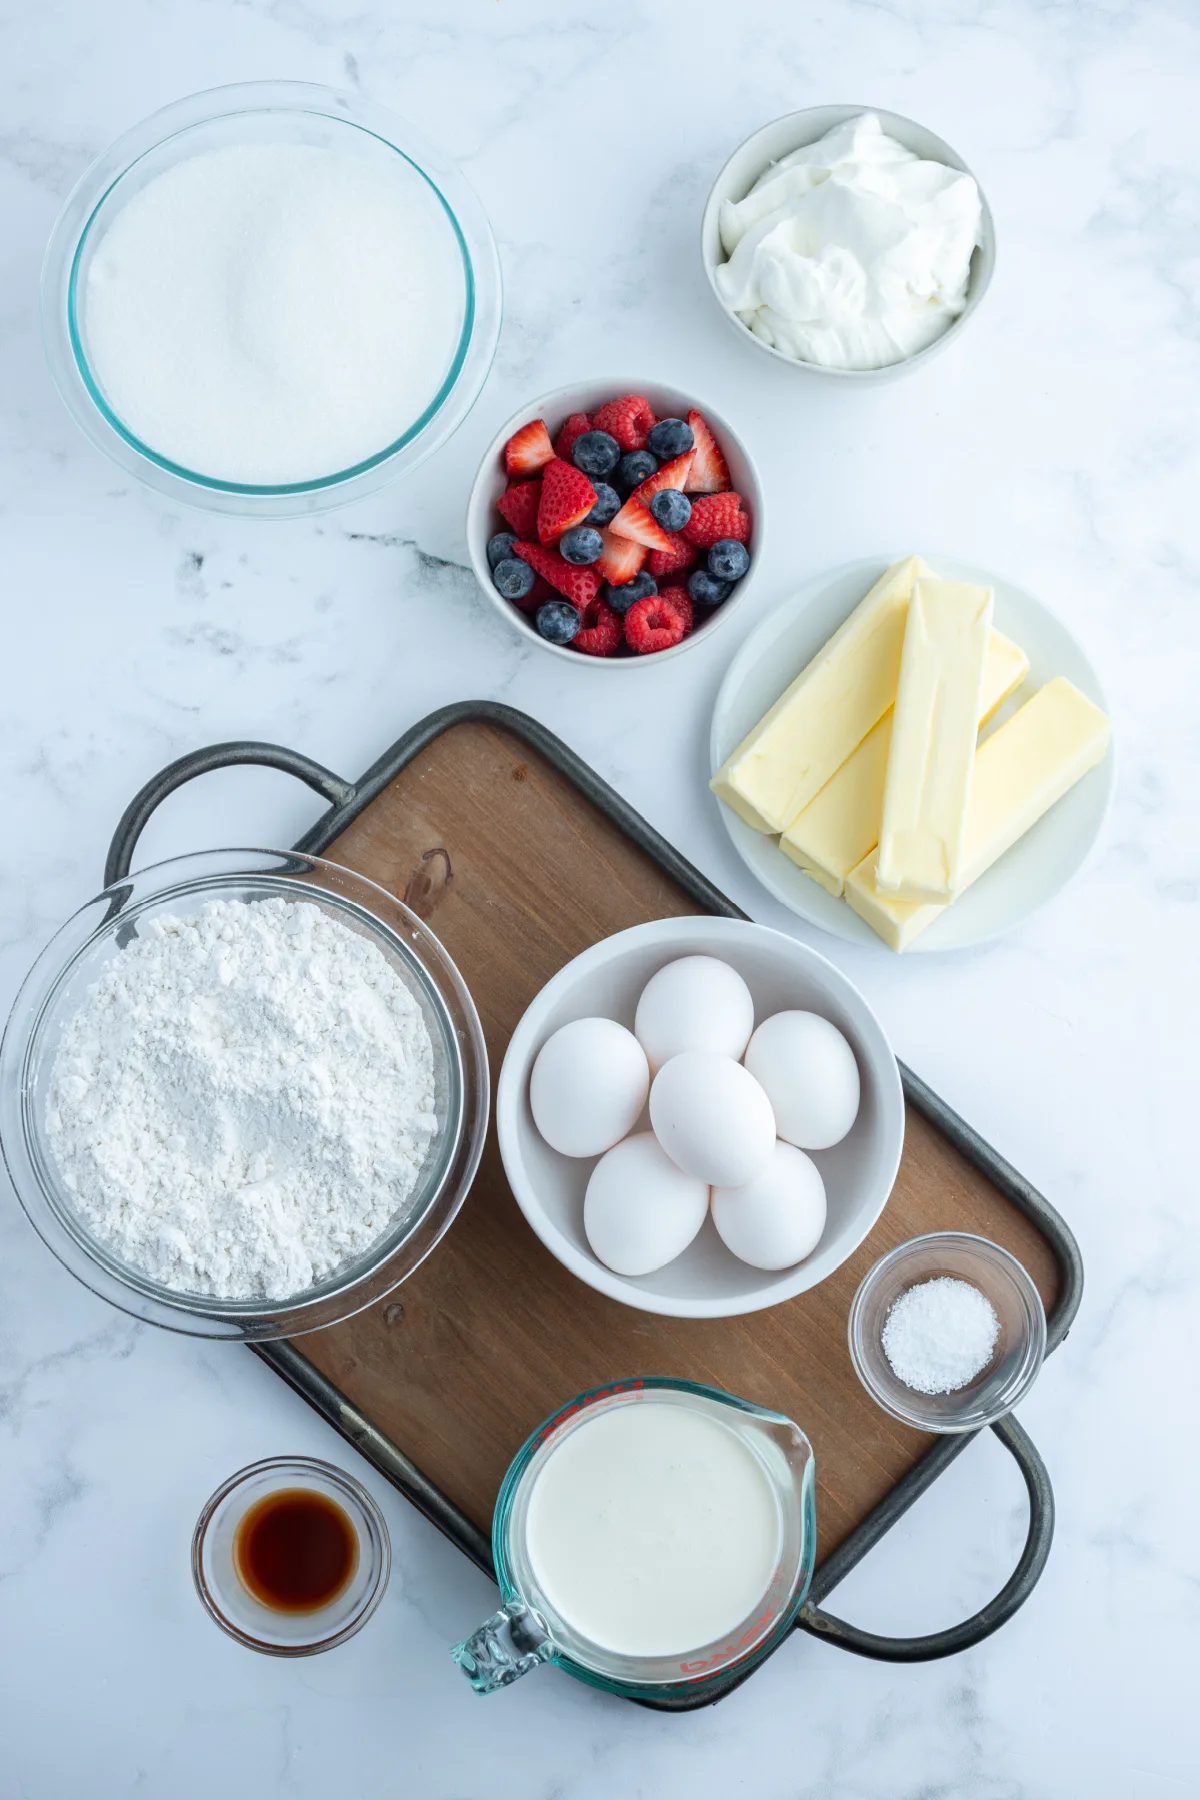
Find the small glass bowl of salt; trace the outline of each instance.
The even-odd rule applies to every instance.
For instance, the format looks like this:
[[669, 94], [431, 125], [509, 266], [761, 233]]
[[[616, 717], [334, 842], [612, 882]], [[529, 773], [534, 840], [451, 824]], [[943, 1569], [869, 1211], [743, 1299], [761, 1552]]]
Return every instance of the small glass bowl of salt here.
[[875, 1263], [862, 1282], [849, 1311], [849, 1351], [857, 1374], [872, 1397], [891, 1416], [918, 1429], [941, 1434], [973, 1432], [997, 1421], [1017, 1405], [1035, 1381], [1046, 1350], [1046, 1320], [1041, 1298], [1028, 1273], [1010, 1253], [985, 1238], [965, 1233], [931, 1233], [904, 1242]]

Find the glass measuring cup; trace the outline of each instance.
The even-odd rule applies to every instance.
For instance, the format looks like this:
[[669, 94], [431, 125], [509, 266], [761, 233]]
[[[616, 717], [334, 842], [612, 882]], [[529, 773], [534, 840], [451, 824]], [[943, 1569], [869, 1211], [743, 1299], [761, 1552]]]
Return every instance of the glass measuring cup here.
[[[575, 1397], [533, 1432], [507, 1470], [493, 1515], [492, 1550], [503, 1606], [450, 1653], [478, 1694], [494, 1693], [544, 1663], [552, 1663], [585, 1683], [631, 1698], [663, 1699], [674, 1692], [698, 1699], [707, 1685], [723, 1685], [733, 1665], [752, 1666], [770, 1653], [791, 1628], [807, 1594], [815, 1559], [815, 1460], [807, 1437], [790, 1419], [722, 1391], [680, 1380], [650, 1377], [617, 1383]], [[530, 1548], [529, 1515], [532, 1493], [549, 1460], [568, 1438], [614, 1408], [677, 1406], [724, 1425], [752, 1455], [774, 1498], [778, 1521], [776, 1553], [767, 1584], [745, 1616], [711, 1641], [667, 1654], [628, 1654], [588, 1638], [552, 1601], [538, 1577]]]

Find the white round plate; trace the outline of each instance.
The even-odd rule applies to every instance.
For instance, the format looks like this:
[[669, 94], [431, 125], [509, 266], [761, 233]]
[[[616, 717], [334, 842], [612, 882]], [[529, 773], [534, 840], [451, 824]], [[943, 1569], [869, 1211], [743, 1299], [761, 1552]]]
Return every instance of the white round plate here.
[[[1116, 779], [1112, 744], [1105, 758], [906, 950], [905, 954], [957, 950], [990, 941], [1011, 930], [1054, 896], [1084, 863], [1102, 828]], [[770, 615], [747, 638], [729, 668], [718, 694], [711, 731], [711, 759], [714, 772], [852, 611], [889, 564], [872, 558], [818, 577]], [[1102, 709], [1109, 711], [1101, 684], [1084, 651], [1062, 622], [1041, 602], [1015, 584], [954, 557], [930, 554], [926, 559], [941, 577], [993, 586], [995, 594], [995, 626], [1023, 648], [1031, 664], [1026, 681], [996, 717], [1002, 722], [1052, 676], [1065, 676]], [[752, 830], [715, 799], [737, 853], [767, 890], [798, 916], [844, 940], [882, 947], [880, 938], [842, 900], [828, 893], [787, 859], [774, 840]]]

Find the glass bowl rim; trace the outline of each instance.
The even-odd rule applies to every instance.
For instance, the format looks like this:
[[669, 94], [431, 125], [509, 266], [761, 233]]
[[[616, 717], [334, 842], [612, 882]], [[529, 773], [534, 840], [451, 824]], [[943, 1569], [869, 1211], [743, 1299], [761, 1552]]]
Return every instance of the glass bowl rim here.
[[[907, 1239], [879, 1257], [862, 1279], [852, 1301], [847, 1320], [847, 1340], [852, 1364], [865, 1390], [880, 1408], [902, 1424], [937, 1435], [960, 1435], [984, 1429], [1009, 1414], [1027, 1394], [1039, 1374], [1047, 1350], [1047, 1328], [1044, 1305], [1034, 1281], [1017, 1256], [981, 1234], [954, 1231], [932, 1231]], [[1030, 1322], [1023, 1355], [1011, 1378], [987, 1406], [969, 1415], [936, 1416], [921, 1410], [917, 1403], [907, 1409], [879, 1387], [860, 1344], [864, 1307], [883, 1278], [915, 1254], [941, 1244], [958, 1247], [982, 1265], [1003, 1269], [1019, 1293]]]
[[[343, 1320], [379, 1300], [409, 1276], [440, 1241], [464, 1203], [482, 1155], [491, 1103], [486, 1047], [475, 1004], [456, 964], [429, 926], [402, 901], [354, 869], [306, 852], [244, 847], [223, 847], [164, 859], [125, 875], [84, 902], [59, 926], [28, 971], [16, 995], [0, 1041], [0, 1150], [16, 1197], [35, 1231], [60, 1262], [90, 1289], [140, 1319], [194, 1335], [262, 1340], [295, 1335]], [[168, 1289], [122, 1264], [80, 1226], [65, 1221], [57, 1197], [49, 1194], [38, 1159], [30, 1153], [28, 1069], [45, 1023], [69, 973], [80, 966], [94, 944], [150, 904], [192, 897], [198, 903], [240, 883], [299, 888], [300, 900], [315, 891], [296, 880], [297, 868], [330, 872], [335, 881], [316, 890], [325, 900], [368, 923], [374, 941], [390, 947], [418, 982], [438, 1020], [451, 1066], [452, 1126], [430, 1176], [426, 1197], [397, 1230], [386, 1232], [354, 1262], [309, 1289], [275, 1302], [264, 1298], [238, 1301]], [[339, 881], [379, 897], [379, 907], [392, 907], [435, 965], [436, 973], [405, 945], [399, 929], [357, 895], [340, 895]], [[149, 887], [139, 906], [127, 914], [114, 910], [113, 902], [140, 880]], [[64, 958], [62, 944], [73, 930], [85, 933]], [[88, 930], [89, 916], [107, 898], [109, 910]], [[393, 1271], [415, 1247], [420, 1254], [399, 1273]], [[215, 858], [226, 860], [220, 872], [202, 869]], [[375, 1283], [390, 1271], [394, 1277], [376, 1291]], [[266, 867], [248, 866], [257, 857]], [[177, 878], [191, 869], [191, 881]]]
[[[146, 116], [119, 136], [90, 163], [73, 186], [55, 221], [43, 259], [40, 288], [42, 335], [54, 382], [73, 419], [98, 446], [147, 480], [157, 475], [199, 503], [285, 510], [303, 501], [331, 504], [354, 497], [408, 450], [420, 449], [413, 465], [437, 448], [441, 440], [420, 446], [419, 439], [445, 412], [455, 392], [463, 397], [461, 412], [450, 420], [449, 436], [475, 402], [494, 356], [500, 321], [502, 280], [494, 238], [481, 202], [456, 164], [403, 117], [359, 96], [321, 84], [286, 79], [227, 84], [186, 95]], [[139, 163], [183, 135], [220, 120], [271, 114], [316, 116], [371, 137], [396, 154], [425, 182], [443, 209], [463, 263], [464, 318], [454, 356], [436, 395], [415, 422], [387, 445], [351, 466], [296, 482], [261, 484], [230, 481], [187, 468], [144, 443], [109, 405], [84, 351], [79, 324], [78, 273], [93, 225], [104, 202]], [[459, 383], [476, 357], [479, 364], [463, 389]]]
[[[197, 1520], [191, 1540], [191, 1568], [195, 1590], [209, 1616], [225, 1632], [246, 1647], [265, 1654], [286, 1657], [310, 1656], [336, 1647], [360, 1631], [376, 1611], [390, 1582], [392, 1559], [391, 1538], [383, 1512], [369, 1491], [357, 1477], [323, 1459], [301, 1455], [266, 1457], [236, 1470], [209, 1496]], [[293, 1472], [302, 1478], [315, 1475], [346, 1493], [360, 1510], [366, 1523], [368, 1545], [377, 1563], [374, 1578], [354, 1613], [335, 1631], [322, 1638], [294, 1643], [271, 1643], [240, 1628], [222, 1610], [204, 1575], [203, 1554], [209, 1528], [223, 1502], [254, 1477], [272, 1471]]]

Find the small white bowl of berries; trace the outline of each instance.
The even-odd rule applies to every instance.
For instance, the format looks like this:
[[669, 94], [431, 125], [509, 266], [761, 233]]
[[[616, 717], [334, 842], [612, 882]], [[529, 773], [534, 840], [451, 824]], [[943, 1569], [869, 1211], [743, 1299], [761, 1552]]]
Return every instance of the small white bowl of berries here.
[[742, 603], [760, 557], [763, 529], [761, 489], [751, 458], [740, 438], [716, 410], [675, 388], [611, 377], [555, 390], [527, 404], [501, 428], [486, 452], [469, 498], [466, 531], [471, 562], [483, 593], [519, 633], [557, 655], [623, 669], [678, 654], [706, 637]]

